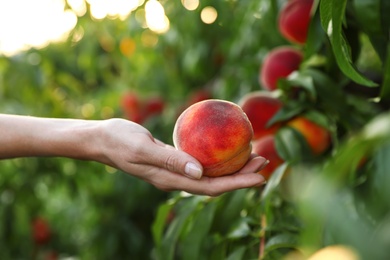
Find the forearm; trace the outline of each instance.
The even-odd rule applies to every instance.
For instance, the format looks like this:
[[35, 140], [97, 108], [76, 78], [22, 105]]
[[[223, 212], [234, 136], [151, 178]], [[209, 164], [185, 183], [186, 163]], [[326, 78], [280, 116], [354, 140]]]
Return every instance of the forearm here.
[[0, 159], [33, 156], [56, 156], [87, 160], [98, 157], [99, 152], [96, 145], [96, 141], [98, 137], [98, 125], [96, 121], [91, 121], [68, 119], [38, 118], [36, 117], [8, 115], [0, 114]]

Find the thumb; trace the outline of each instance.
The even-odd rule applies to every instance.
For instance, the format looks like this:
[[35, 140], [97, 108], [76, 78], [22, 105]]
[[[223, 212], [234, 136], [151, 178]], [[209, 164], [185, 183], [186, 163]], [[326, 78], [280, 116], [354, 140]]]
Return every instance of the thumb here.
[[150, 163], [154, 165], [165, 169], [172, 172], [180, 173], [194, 179], [199, 179], [202, 177], [203, 169], [201, 163], [189, 154], [172, 147], [168, 146], [155, 146], [153, 150], [150, 154]]

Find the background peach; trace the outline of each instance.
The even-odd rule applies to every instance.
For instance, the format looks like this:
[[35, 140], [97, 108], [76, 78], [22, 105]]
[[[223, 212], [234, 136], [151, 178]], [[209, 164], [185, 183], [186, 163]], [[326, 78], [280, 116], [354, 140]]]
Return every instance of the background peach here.
[[303, 55], [301, 51], [291, 46], [280, 46], [282, 47], [277, 47], [268, 52], [264, 59], [262, 66], [260, 70], [260, 76], [259, 80], [262, 87], [266, 90], [271, 91], [277, 89], [277, 84], [279, 79], [286, 78], [294, 71], [299, 69], [299, 67], [303, 59]]
[[247, 115], [252, 125], [254, 133], [254, 140], [266, 135], [275, 133], [279, 129], [281, 125], [280, 123], [276, 123], [269, 127], [267, 124], [272, 117], [282, 108], [283, 104], [279, 99], [273, 96], [269, 92], [261, 91], [252, 92], [242, 97], [239, 103], [243, 110]]
[[260, 174], [264, 176], [265, 179], [269, 179], [272, 174], [277, 167], [281, 165], [284, 161], [279, 155], [277, 152], [275, 145], [275, 139], [274, 135], [268, 135], [254, 141], [252, 144], [252, 152], [257, 154], [269, 160], [269, 164], [263, 169], [259, 172]]
[[302, 116], [297, 116], [299, 117], [294, 118], [288, 122], [287, 121], [287, 125], [293, 128], [303, 135], [309, 146], [315, 155], [318, 155], [326, 151], [330, 147], [331, 143], [331, 138], [330, 133], [325, 127], [321, 126], [310, 120]]
[[306, 41], [309, 27], [311, 19], [311, 11], [313, 4], [314, 0], [289, 0], [283, 7], [280, 11], [278, 22], [279, 31], [286, 39], [293, 43], [304, 44]]

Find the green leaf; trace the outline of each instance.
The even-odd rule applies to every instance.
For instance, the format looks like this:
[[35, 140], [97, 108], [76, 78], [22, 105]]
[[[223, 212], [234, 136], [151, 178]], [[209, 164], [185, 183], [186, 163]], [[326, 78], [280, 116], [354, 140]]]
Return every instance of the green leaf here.
[[173, 203], [165, 203], [160, 206], [157, 212], [157, 214], [152, 226], [152, 232], [154, 240], [156, 246], [160, 246], [163, 234], [164, 229], [166, 225], [167, 216], [168, 216], [174, 205]]
[[326, 36], [326, 35], [321, 25], [320, 12], [321, 11], [317, 8], [315, 13], [310, 24], [307, 39], [305, 46], [305, 50], [304, 54], [305, 56], [305, 60], [306, 60], [319, 52], [322, 45]]
[[219, 217], [218, 221], [214, 224], [213, 228], [222, 233], [226, 233], [226, 226], [230, 225], [238, 218], [243, 207], [243, 203], [248, 192], [244, 189], [240, 189], [242, 190], [238, 190], [222, 195], [219, 199], [219, 208], [217, 209]]
[[381, 9], [387, 5], [380, 0], [354, 0], [353, 3], [355, 16], [359, 23], [360, 28], [368, 35], [372, 44], [376, 50], [383, 62], [387, 54], [387, 42], [389, 38], [388, 31], [381, 26], [385, 25], [384, 21], [382, 16], [388, 16], [388, 11], [387, 13], [381, 12]]
[[159, 247], [156, 247], [156, 252], [158, 259], [162, 259], [167, 260], [174, 259], [174, 254], [178, 239], [184, 228], [189, 218], [199, 205], [199, 203], [202, 203], [203, 198], [200, 196], [195, 196], [181, 201], [186, 203], [183, 203], [177, 215], [168, 228], [165, 234], [161, 244]]
[[325, 32], [328, 33], [329, 30], [331, 25], [332, 15], [332, 7], [333, 1], [331, 0], [324, 0], [320, 1], [320, 16], [321, 24]]
[[374, 154], [373, 159], [375, 167], [374, 166], [374, 171], [371, 172], [369, 177], [370, 179], [371, 192], [375, 202], [378, 205], [376, 210], [378, 210], [386, 214], [390, 208], [390, 159], [389, 161], [390, 155], [390, 143], [382, 147]]
[[282, 122], [292, 118], [293, 117], [299, 114], [303, 111], [305, 110], [305, 105], [299, 102], [290, 101], [284, 105], [267, 123], [267, 127], [268, 127], [278, 122]]
[[267, 199], [275, 190], [278, 186], [282, 179], [288, 167], [288, 163], [284, 163], [277, 168], [276, 168], [274, 172], [271, 176], [266, 185], [264, 190], [263, 191], [261, 196], [262, 198], [262, 200], [267, 200]]
[[228, 260], [242, 260], [244, 256], [246, 249], [246, 247], [245, 246], [241, 246], [237, 248], [225, 259]]
[[328, 117], [322, 113], [319, 112], [314, 110], [310, 110], [303, 114], [302, 116], [319, 125], [329, 130], [330, 124]]
[[230, 230], [228, 235], [227, 237], [231, 239], [236, 239], [248, 236], [250, 234], [251, 230], [248, 223], [248, 219], [244, 218], [239, 218], [237, 222], [233, 225], [231, 230]]
[[272, 237], [268, 240], [265, 246], [265, 252], [266, 254], [273, 250], [279, 249], [282, 248], [295, 248], [298, 246], [298, 242], [297, 235], [292, 234], [288, 233], [282, 233], [284, 234], [279, 234]]
[[[385, 100], [390, 101], [390, 55], [387, 55], [384, 67], [383, 80], [382, 84], [381, 89], [380, 97]], [[389, 43], [387, 49], [388, 49], [387, 53], [390, 53], [390, 44]]]
[[371, 87], [377, 86], [377, 84], [363, 76], [356, 68], [352, 60], [350, 49], [349, 45], [344, 36], [342, 28], [346, 8], [347, 0], [331, 0], [327, 1], [320, 1], [321, 23], [329, 38], [331, 43], [335, 59], [341, 71], [348, 77], [352, 80], [360, 84]]
[[380, 11], [381, 9], [381, 0], [353, 0], [354, 12], [355, 16], [359, 22], [360, 26], [366, 33], [371, 34], [382, 34], [382, 27]]
[[311, 154], [309, 146], [306, 141], [304, 137], [299, 132], [294, 129], [290, 127], [284, 127], [279, 130], [275, 136], [275, 146], [278, 153], [283, 160], [289, 162], [294, 162], [301, 161], [305, 158], [309, 158]]
[[[381, 0], [380, 11], [381, 15], [381, 19], [382, 27], [384, 33], [389, 32], [390, 28], [390, 15], [389, 17], [390, 9], [390, 1], [386, 0]], [[389, 35], [388, 36], [389, 38]]]
[[191, 222], [192, 227], [185, 235], [183, 240], [180, 245], [181, 253], [183, 259], [195, 260], [204, 258], [199, 254], [205, 250], [201, 250], [204, 243], [205, 238], [209, 232], [210, 228], [212, 224], [215, 213], [218, 203], [214, 202], [208, 203], [194, 216]]
[[307, 75], [298, 71], [296, 71], [292, 73], [284, 80], [280, 80], [283, 82], [284, 81], [288, 84], [290, 88], [297, 87], [302, 88], [308, 91], [309, 95], [309, 97], [313, 100], [317, 99], [316, 98], [316, 93], [312, 77], [309, 75]]

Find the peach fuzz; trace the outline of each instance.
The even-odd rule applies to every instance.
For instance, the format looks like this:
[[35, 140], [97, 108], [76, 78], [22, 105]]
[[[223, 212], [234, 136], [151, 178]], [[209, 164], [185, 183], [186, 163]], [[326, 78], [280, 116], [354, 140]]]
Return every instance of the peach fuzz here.
[[271, 91], [277, 89], [277, 84], [279, 79], [286, 78], [294, 71], [298, 70], [303, 60], [303, 53], [299, 50], [293, 47], [289, 46], [282, 46], [272, 49], [265, 57], [263, 63], [260, 70], [260, 76], [259, 80], [262, 87], [266, 90]]
[[182, 112], [175, 124], [173, 134], [173, 142], [175, 147], [191, 155], [201, 163], [204, 169], [203, 176], [216, 177], [231, 174], [241, 169], [249, 159], [251, 154], [251, 142], [253, 135], [253, 130], [250, 121], [239, 105], [232, 102], [218, 99], [209, 99], [195, 103]]
[[322, 154], [324, 152], [330, 147], [331, 143], [331, 139], [330, 132], [325, 128], [302, 116], [298, 116], [298, 117], [291, 119], [286, 125], [293, 128], [300, 133], [304, 137], [312, 151], [316, 155]]
[[279, 155], [277, 152], [275, 145], [275, 140], [274, 135], [268, 135], [252, 142], [252, 152], [257, 154], [269, 160], [269, 164], [263, 169], [259, 172], [266, 180], [268, 180], [276, 168], [281, 165], [284, 161]]
[[247, 94], [240, 99], [239, 104], [248, 117], [252, 125], [254, 133], [253, 139], [255, 140], [260, 138], [266, 135], [275, 133], [279, 129], [281, 125], [280, 123], [276, 123], [268, 127], [267, 125], [270, 119], [282, 108], [283, 104], [280, 100], [272, 95], [268, 92], [264, 91], [255, 91]]
[[306, 42], [308, 31], [311, 19], [311, 12], [313, 5], [314, 0], [290, 0], [283, 6], [279, 13], [278, 22], [278, 27], [280, 32], [284, 38], [293, 43], [302, 44]]

